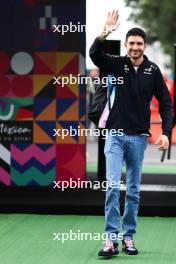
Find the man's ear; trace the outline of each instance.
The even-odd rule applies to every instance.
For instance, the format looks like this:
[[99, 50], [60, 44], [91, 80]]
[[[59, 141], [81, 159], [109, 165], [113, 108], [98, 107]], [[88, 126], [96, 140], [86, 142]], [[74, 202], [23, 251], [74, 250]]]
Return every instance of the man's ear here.
[[146, 50], [147, 45], [148, 46], [146, 42], [144, 45], [144, 46]]
[[124, 43], [125, 49], [127, 47], [127, 43], [125, 41]]

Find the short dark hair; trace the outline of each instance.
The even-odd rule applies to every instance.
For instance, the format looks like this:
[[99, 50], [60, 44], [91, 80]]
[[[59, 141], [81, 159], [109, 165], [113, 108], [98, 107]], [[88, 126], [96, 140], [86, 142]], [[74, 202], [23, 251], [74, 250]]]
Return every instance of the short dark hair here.
[[145, 32], [140, 28], [133, 28], [129, 30], [126, 35], [126, 42], [128, 38], [128, 37], [133, 36], [139, 36], [143, 38], [145, 44], [147, 41], [147, 36]]

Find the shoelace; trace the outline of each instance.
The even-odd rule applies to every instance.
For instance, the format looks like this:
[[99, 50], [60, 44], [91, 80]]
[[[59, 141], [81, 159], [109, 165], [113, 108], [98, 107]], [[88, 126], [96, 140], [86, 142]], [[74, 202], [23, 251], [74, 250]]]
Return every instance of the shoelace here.
[[133, 240], [129, 239], [126, 239], [125, 241], [126, 247], [134, 247]]
[[104, 251], [108, 251], [110, 249], [114, 250], [113, 242], [111, 240], [107, 240], [104, 245], [103, 249]]

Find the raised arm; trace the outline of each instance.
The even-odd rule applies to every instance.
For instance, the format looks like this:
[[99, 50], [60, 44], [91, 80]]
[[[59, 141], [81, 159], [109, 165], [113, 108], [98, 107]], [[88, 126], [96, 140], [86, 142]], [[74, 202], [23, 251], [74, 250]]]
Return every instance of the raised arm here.
[[108, 16], [105, 23], [102, 31], [99, 37], [97, 37], [101, 40], [105, 40], [107, 36], [118, 28], [120, 24], [119, 21], [119, 16], [118, 11], [113, 10], [115, 11], [111, 12], [110, 13], [109, 11]]
[[89, 55], [92, 60], [97, 67], [102, 68], [106, 71], [108, 72], [114, 69], [115, 59], [114, 61], [114, 56], [109, 55], [104, 53], [103, 50], [103, 43], [105, 39], [106, 39], [108, 35], [117, 29], [120, 23], [119, 22], [119, 16], [118, 11], [113, 10], [115, 11], [111, 12], [109, 12], [105, 23], [103, 29], [101, 33], [95, 40], [90, 49]]

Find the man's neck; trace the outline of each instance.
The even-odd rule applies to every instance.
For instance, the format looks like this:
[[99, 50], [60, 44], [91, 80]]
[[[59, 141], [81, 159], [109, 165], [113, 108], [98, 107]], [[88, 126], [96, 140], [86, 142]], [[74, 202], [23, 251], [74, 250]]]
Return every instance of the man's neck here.
[[134, 66], [139, 66], [141, 63], [142, 65], [142, 63], [144, 59], [143, 55], [142, 57], [138, 58], [139, 59], [134, 59], [130, 57], [131, 62], [133, 65]]

